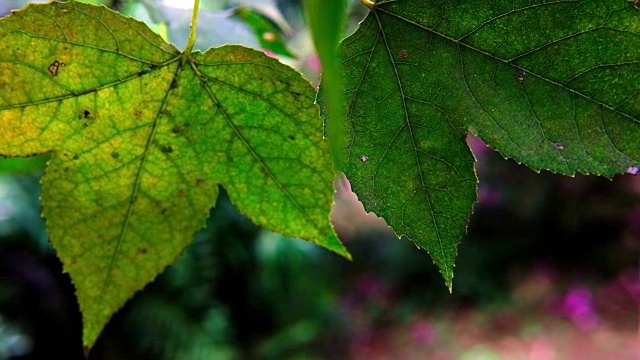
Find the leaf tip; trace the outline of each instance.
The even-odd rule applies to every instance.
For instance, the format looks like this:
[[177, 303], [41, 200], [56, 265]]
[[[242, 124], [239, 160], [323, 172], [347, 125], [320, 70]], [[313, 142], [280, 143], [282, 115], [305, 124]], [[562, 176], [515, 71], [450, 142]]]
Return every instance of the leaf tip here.
[[354, 261], [353, 260], [352, 256], [343, 244], [338, 240], [338, 244], [330, 249], [331, 250], [337, 254], [345, 258], [350, 261]]
[[85, 359], [87, 359], [89, 358], [90, 350], [91, 352], [91, 347], [87, 345], [86, 344], [83, 348], [83, 354]]

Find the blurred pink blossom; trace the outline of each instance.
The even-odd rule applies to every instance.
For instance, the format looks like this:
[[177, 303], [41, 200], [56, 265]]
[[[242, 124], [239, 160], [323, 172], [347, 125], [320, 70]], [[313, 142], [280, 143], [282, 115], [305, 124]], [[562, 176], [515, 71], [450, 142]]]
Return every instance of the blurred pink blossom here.
[[424, 320], [418, 320], [412, 324], [411, 329], [411, 335], [413, 340], [417, 343], [424, 345], [428, 345], [433, 344], [436, 340], [436, 332], [434, 326], [430, 323]]
[[317, 74], [321, 74], [322, 68], [320, 60], [317, 54], [312, 54], [307, 57], [307, 64], [310, 70]]
[[590, 290], [580, 286], [578, 286], [569, 290], [560, 300], [558, 309], [560, 314], [570, 318], [577, 327], [584, 331], [591, 331], [596, 329], [600, 324], [600, 317], [596, 312], [593, 305], [593, 296]]

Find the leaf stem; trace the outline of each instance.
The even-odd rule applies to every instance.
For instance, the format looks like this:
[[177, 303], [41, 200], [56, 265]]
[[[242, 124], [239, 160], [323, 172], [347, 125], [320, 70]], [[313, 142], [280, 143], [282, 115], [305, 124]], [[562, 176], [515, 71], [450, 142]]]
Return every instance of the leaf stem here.
[[196, 39], [196, 35], [198, 16], [200, 0], [194, 0], [194, 6], [190, 28], [189, 38], [185, 49], [183, 55], [184, 55], [183, 59], [190, 58], [191, 53], [194, 47]]

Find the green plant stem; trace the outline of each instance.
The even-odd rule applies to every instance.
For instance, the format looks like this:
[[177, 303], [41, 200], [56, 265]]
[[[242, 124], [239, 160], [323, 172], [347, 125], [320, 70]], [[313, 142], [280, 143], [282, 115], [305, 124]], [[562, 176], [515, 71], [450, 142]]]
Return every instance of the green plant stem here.
[[200, 0], [194, 0], [194, 6], [190, 28], [189, 38], [185, 49], [183, 55], [183, 61], [189, 58], [192, 51], [194, 47], [196, 39], [197, 25], [198, 15]]

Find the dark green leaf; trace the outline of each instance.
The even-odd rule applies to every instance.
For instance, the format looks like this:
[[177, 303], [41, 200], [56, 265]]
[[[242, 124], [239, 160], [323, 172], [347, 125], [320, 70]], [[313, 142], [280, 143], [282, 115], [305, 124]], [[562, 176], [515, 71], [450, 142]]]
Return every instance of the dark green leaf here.
[[628, 0], [532, 1], [437, 0], [433, 1], [398, 0], [376, 4], [356, 33], [344, 41], [340, 49], [345, 73], [349, 129], [345, 171], [365, 208], [383, 217], [398, 235], [404, 235], [429, 252], [450, 288], [457, 245], [463, 235], [476, 194], [473, 158], [465, 142], [466, 132], [477, 135], [505, 156], [527, 165], [537, 171], [544, 169], [567, 175], [578, 172], [612, 177], [640, 163], [640, 14]]

